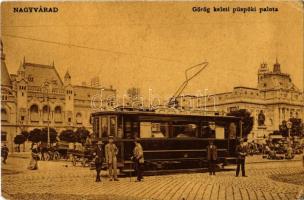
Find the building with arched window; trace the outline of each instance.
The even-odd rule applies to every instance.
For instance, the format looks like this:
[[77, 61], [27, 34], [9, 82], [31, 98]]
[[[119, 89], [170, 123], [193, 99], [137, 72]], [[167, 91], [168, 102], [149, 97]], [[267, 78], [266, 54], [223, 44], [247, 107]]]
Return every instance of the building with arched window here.
[[90, 123], [90, 115], [93, 110], [91, 107], [92, 98], [102, 94], [102, 100], [106, 101], [110, 99], [116, 98], [116, 89], [102, 87], [97, 84], [91, 86], [81, 85], [73, 85], [71, 82], [72, 76], [67, 71], [62, 79], [56, 69], [54, 63], [47, 65], [39, 64], [28, 62], [24, 59], [21, 63], [16, 74], [9, 74], [8, 69], [6, 65], [2, 42], [1, 43], [1, 132], [2, 142], [7, 143], [11, 152], [13, 149], [13, 140], [16, 135], [21, 133], [22, 130], [30, 131], [35, 128], [42, 128], [46, 127], [49, 121], [50, 126], [56, 129], [58, 133], [65, 129], [75, 129], [79, 127], [84, 127], [92, 131], [92, 126]]
[[300, 118], [304, 122], [304, 93], [297, 88], [293, 83], [290, 75], [286, 73], [281, 72], [281, 67], [277, 59], [273, 66], [273, 70], [269, 70], [266, 63], [262, 63], [258, 71], [258, 83], [256, 88], [242, 87], [234, 87], [232, 92], [221, 93], [204, 96], [185, 95], [177, 98], [179, 108], [186, 110], [195, 110], [197, 109], [213, 111], [218, 111], [222, 113], [228, 113], [233, 110], [244, 109], [248, 110], [254, 118], [254, 126], [250, 136], [256, 138], [262, 138], [275, 130], [279, 130], [279, 126], [283, 120], [287, 121], [291, 118]]

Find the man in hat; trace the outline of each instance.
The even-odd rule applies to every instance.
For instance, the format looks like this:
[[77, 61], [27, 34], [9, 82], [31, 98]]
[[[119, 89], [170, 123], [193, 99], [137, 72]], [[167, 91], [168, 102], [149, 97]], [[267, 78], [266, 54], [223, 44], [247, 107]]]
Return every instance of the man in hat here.
[[143, 148], [142, 147], [140, 143], [138, 138], [135, 138], [134, 142], [135, 146], [133, 150], [133, 160], [135, 163], [135, 168], [137, 175], [137, 181], [140, 182], [143, 178], [144, 162]]
[[1, 148], [1, 155], [3, 160], [2, 161], [5, 165], [6, 163], [6, 162], [8, 155], [9, 150], [7, 146], [6, 145], [5, 143]]
[[213, 140], [211, 140], [210, 139], [209, 144], [207, 147], [207, 158], [209, 165], [209, 175], [215, 175], [216, 164], [217, 160], [217, 147], [213, 144]]
[[247, 149], [243, 139], [241, 139], [239, 140], [240, 144], [236, 146], [237, 161], [236, 176], [237, 177], [238, 177], [240, 169], [241, 167], [242, 172], [242, 176], [245, 177], [246, 177], [245, 172], [245, 160], [247, 153]]
[[96, 175], [96, 182], [100, 182], [101, 181], [100, 177], [100, 173], [101, 171], [104, 158], [103, 150], [102, 145], [103, 144], [102, 141], [98, 141], [97, 144], [95, 151], [95, 159]]
[[110, 180], [111, 182], [114, 178], [114, 181], [118, 181], [117, 174], [117, 157], [116, 157], [118, 153], [118, 149], [116, 145], [114, 143], [114, 138], [113, 136], [109, 136], [109, 140], [108, 144], [106, 144], [105, 149], [105, 153], [106, 161], [108, 166], [109, 172]]

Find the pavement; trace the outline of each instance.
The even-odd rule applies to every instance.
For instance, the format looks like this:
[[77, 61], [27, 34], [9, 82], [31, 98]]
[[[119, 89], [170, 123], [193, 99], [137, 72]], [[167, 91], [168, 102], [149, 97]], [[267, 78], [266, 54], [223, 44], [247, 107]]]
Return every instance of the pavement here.
[[109, 181], [106, 171], [102, 171], [102, 182], [98, 183], [95, 182], [95, 171], [79, 166], [72, 166], [72, 164], [64, 161], [39, 161], [39, 170], [33, 171], [25, 169], [29, 162], [29, 156], [26, 154], [10, 156], [6, 165], [2, 165], [2, 195], [7, 199], [74, 199], [89, 200], [93, 199], [110, 200], [114, 199], [121, 200], [184, 200], [261, 200], [288, 200], [299, 199], [304, 200], [304, 169], [302, 163], [299, 159], [288, 161], [277, 161], [263, 160], [258, 156], [248, 157], [247, 161], [246, 170], [248, 177], [235, 177], [234, 166], [229, 166], [224, 171], [217, 172], [216, 176], [211, 176], [207, 173], [183, 173], [158, 176], [146, 176], [143, 182], [135, 182], [135, 177], [120, 177], [120, 182], [115, 182]]

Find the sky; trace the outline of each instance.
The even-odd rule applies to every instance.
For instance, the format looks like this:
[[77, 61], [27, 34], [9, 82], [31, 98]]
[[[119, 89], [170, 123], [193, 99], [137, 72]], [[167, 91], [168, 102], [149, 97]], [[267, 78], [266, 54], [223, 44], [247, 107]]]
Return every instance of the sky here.
[[[271, 70], [277, 58], [281, 66], [282, 71], [291, 74], [293, 81], [298, 88], [302, 89], [304, 84], [303, 35], [303, 4], [299, 2], [174, 2], [90, 2], [62, 2], [32, 3], [26, 2], [12, 3], [2, 3], [1, 10], [1, 38], [3, 42], [7, 65], [10, 73], [15, 73], [24, 57], [27, 62], [46, 64], [50, 64], [54, 61], [57, 70], [62, 78], [67, 70], [71, 73], [73, 83], [80, 85], [83, 81], [90, 82], [90, 79], [96, 76], [100, 77], [101, 84], [106, 87], [112, 86], [117, 89], [119, 94], [123, 94], [129, 87], [139, 87], [145, 97], [152, 90], [154, 95], [171, 96], [185, 79], [184, 72], [187, 68], [207, 60], [208, 66], [190, 82], [184, 92], [188, 94], [195, 94], [206, 89], [211, 94], [231, 91], [236, 86], [257, 87], [257, 72], [261, 62], [266, 62]], [[228, 7], [232, 8], [253, 6], [258, 9], [262, 7], [277, 7], [279, 12], [251, 13], [217, 13], [193, 12], [192, 8], [197, 6], [204, 7]], [[23, 8], [30, 6], [34, 7], [45, 6], [58, 8], [58, 13], [13, 13], [13, 7]], [[39, 40], [55, 42], [50, 44]]]

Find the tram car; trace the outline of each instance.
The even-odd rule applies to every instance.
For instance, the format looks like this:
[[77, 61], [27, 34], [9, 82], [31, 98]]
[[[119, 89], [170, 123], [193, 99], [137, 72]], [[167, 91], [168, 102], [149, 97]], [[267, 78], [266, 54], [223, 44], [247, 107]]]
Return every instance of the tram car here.
[[207, 163], [206, 157], [208, 141], [211, 139], [218, 149], [218, 164], [223, 164], [223, 166], [236, 160], [235, 148], [237, 143], [237, 138], [242, 136], [240, 118], [229, 116], [224, 116], [205, 114], [183, 114], [134, 111], [120, 111], [104, 111], [96, 112], [92, 114], [93, 129], [96, 139], [101, 140], [107, 144], [108, 136], [112, 135], [115, 139], [115, 143], [119, 149], [118, 158], [118, 166], [122, 172], [129, 172], [132, 168], [132, 163], [131, 158], [134, 145], [134, 137], [139, 138], [144, 151], [145, 167], [146, 171], [178, 169], [184, 169], [203, 168]]

